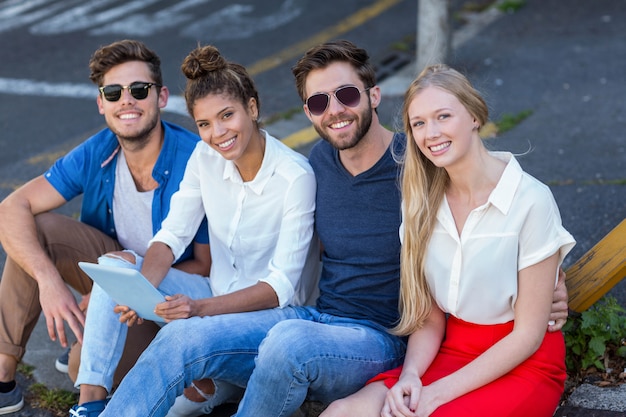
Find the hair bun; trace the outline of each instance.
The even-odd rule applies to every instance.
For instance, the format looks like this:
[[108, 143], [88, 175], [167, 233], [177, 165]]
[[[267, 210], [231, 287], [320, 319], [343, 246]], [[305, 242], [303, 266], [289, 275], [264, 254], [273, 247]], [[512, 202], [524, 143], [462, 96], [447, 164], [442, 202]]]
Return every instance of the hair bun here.
[[181, 69], [186, 78], [192, 80], [206, 76], [211, 72], [225, 69], [227, 66], [227, 62], [216, 47], [210, 45], [202, 47], [198, 47], [190, 53], [184, 60], [181, 66]]

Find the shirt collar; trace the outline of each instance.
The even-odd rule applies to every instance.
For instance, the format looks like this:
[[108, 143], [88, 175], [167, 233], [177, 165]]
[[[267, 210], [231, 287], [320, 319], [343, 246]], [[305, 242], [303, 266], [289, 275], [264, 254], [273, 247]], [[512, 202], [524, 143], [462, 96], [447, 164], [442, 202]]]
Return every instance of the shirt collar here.
[[504, 214], [507, 215], [510, 208], [515, 194], [522, 179], [523, 171], [521, 167], [513, 155], [508, 152], [489, 152], [492, 156], [507, 163], [501, 177], [496, 186], [490, 195], [488, 202], [490, 203]]
[[[252, 191], [258, 195], [262, 194], [264, 188], [267, 184], [274, 172], [276, 165], [275, 163], [276, 155], [277, 140], [264, 130], [260, 130], [265, 137], [265, 148], [263, 160], [259, 171], [253, 180], [245, 183]], [[241, 177], [233, 161], [227, 160], [224, 167], [223, 179], [231, 181], [239, 184], [243, 184]]]
[[176, 156], [176, 152], [177, 144], [170, 126], [166, 122], [161, 122], [164, 137], [160, 153], [153, 170], [153, 175], [160, 184], [163, 180], [163, 179], [169, 177], [174, 163], [174, 159]]
[[[162, 146], [152, 172], [154, 178], [160, 185], [164, 180], [164, 179], [169, 177], [173, 166], [173, 162], [176, 155], [176, 149], [177, 145], [174, 139], [171, 127], [166, 122], [161, 122], [164, 137]], [[108, 155], [106, 159], [101, 163], [101, 168], [103, 168], [111, 163], [115, 158], [121, 149], [119, 142], [115, 136], [112, 136], [115, 138], [114, 147]]]

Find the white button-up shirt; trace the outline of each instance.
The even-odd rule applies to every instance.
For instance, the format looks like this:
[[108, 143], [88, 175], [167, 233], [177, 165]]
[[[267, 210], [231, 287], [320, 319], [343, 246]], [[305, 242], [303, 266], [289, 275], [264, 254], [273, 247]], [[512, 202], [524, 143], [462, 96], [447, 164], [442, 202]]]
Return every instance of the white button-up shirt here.
[[[492, 155], [508, 163], [498, 183], [485, 204], [471, 211], [459, 236], [448, 202], [444, 199], [437, 215], [437, 221], [428, 248], [425, 269], [427, 281], [438, 305], [441, 309], [465, 321], [478, 324], [496, 324], [514, 320], [514, 307], [517, 297], [518, 271], [535, 264], [559, 252], [559, 265], [575, 243], [572, 236], [563, 228], [558, 208], [551, 192], [547, 186], [523, 171], [514, 157], [509, 153], [493, 151]], [[555, 270], [555, 283], [558, 275]]]
[[312, 245], [316, 185], [314, 173], [305, 157], [289, 148], [265, 132], [266, 139], [265, 152], [260, 170], [252, 181], [243, 182], [234, 163], [225, 159], [203, 141], [198, 143], [188, 162], [180, 188], [172, 197], [170, 211], [160, 230], [151, 241], [163, 242], [171, 248], [175, 258], [179, 257], [192, 239], [205, 213], [208, 219], [212, 264], [209, 279], [214, 295], [221, 295], [251, 286], [260, 281], [268, 283], [276, 292], [280, 306], [305, 303], [316, 290], [319, 259], [319, 250], [316, 243]]

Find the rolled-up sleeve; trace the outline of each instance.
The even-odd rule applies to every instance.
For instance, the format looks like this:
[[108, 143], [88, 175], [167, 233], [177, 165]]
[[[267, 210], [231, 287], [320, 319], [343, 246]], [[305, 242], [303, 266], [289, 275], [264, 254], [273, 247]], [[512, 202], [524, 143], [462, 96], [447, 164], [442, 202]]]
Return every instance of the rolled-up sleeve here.
[[285, 193], [281, 225], [276, 244], [274, 253], [269, 263], [269, 274], [264, 277], [259, 280], [268, 283], [276, 292], [279, 302], [279, 306], [283, 307], [291, 303], [306, 263], [313, 234], [316, 184], [314, 174], [310, 172], [305, 172], [292, 182]]

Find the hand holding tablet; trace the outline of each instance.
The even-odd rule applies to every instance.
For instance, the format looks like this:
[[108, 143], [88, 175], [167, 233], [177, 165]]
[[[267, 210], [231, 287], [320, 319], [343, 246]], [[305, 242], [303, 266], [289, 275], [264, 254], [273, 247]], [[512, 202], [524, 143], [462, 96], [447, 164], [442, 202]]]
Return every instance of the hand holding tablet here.
[[117, 304], [127, 306], [136, 312], [138, 316], [144, 319], [159, 322], [164, 322], [165, 320], [154, 313], [155, 305], [165, 301], [165, 297], [138, 271], [131, 268], [127, 268], [83, 262], [78, 262], [79, 267], [93, 279]]

